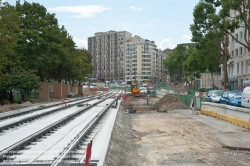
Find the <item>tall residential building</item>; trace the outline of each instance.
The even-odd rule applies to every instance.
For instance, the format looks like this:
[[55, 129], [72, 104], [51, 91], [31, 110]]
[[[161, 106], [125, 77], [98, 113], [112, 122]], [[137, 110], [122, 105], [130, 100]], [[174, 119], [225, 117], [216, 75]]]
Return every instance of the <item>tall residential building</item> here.
[[[250, 61], [250, 53], [248, 49], [235, 40], [234, 40], [232, 36], [228, 35], [229, 39], [229, 44], [228, 49], [230, 57], [230, 58], [227, 63], [228, 80], [229, 84], [229, 88], [236, 89], [240, 86], [241, 86], [248, 83], [249, 85], [250, 77], [250, 65], [249, 67]], [[245, 27], [244, 29], [244, 22], [242, 19], [239, 23], [240, 25], [238, 29], [236, 29], [232, 35], [238, 40], [241, 42], [246, 44], [245, 37], [249, 39], [250, 34], [249, 33]], [[237, 11], [231, 10], [230, 12], [231, 18], [235, 18], [239, 13]], [[221, 65], [221, 72], [222, 74], [221, 83], [224, 84], [224, 80], [223, 76], [224, 70], [223, 72], [223, 68]]]
[[130, 37], [128, 41], [126, 42], [125, 71], [125, 81], [129, 84], [133, 83], [134, 82], [140, 83], [141, 82], [150, 82], [154, 83], [163, 81], [163, 77], [165, 81], [165, 79], [163, 76], [163, 67], [162, 63], [165, 56], [160, 49], [159, 51], [156, 46], [154, 41], [147, 40], [135, 35], [134, 37]]
[[92, 76], [92, 80], [97, 80], [98, 82], [111, 81], [124, 81], [125, 77], [124, 73], [124, 69], [125, 65], [124, 66], [125, 54], [125, 43], [131, 36], [132, 38], [132, 34], [126, 31], [111, 31], [113, 30], [106, 32], [99, 32], [95, 33], [95, 36], [91, 37], [88, 38], [88, 51], [91, 53], [92, 57], [92, 65], [94, 66], [94, 70]]

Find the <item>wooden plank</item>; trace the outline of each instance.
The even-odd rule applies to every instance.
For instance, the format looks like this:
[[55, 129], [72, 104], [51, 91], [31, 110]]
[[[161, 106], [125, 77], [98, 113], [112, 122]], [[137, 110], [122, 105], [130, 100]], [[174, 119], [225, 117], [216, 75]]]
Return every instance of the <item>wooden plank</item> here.
[[232, 150], [237, 150], [246, 151], [250, 151], [250, 148], [249, 148], [242, 146], [237, 147], [235, 146], [230, 146], [222, 145], [222, 148], [224, 148]]

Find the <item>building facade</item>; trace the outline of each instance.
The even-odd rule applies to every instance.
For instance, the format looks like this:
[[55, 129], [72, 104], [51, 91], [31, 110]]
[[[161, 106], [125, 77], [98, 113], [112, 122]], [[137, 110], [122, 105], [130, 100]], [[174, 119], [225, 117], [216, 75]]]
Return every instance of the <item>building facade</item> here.
[[165, 68], [164, 70], [164, 66], [163, 62], [169, 55], [172, 51], [173, 50], [167, 49], [163, 51], [160, 49], [157, 50], [158, 64], [157, 63], [158, 71], [158, 78], [157, 82], [162, 83], [170, 83], [170, 77], [166, 74], [164, 72]]
[[107, 32], [98, 32], [92, 37], [88, 37], [88, 50], [92, 56], [92, 65], [94, 66], [94, 70], [91, 76], [91, 81], [95, 80], [98, 82], [110, 81], [114, 83], [116, 82], [120, 83], [125, 82], [128, 84], [132, 84], [133, 82], [140, 83], [145, 83], [149, 82], [154, 83], [165, 82], [166, 84], [169, 79], [164, 72], [163, 60], [168, 56], [162, 50], [158, 49], [154, 41], [147, 40], [135, 35], [133, 38], [132, 34], [126, 31], [109, 31]]
[[[229, 37], [229, 45], [228, 50], [230, 57], [230, 58], [227, 63], [228, 76], [229, 88], [233, 89], [237, 89], [239, 85], [240, 86], [244, 85], [245, 82], [249, 82], [250, 78], [250, 65], [249, 67], [250, 61], [250, 53], [248, 49], [235, 40], [232, 36], [228, 35]], [[244, 34], [247, 33], [246, 28], [242, 28], [244, 27], [244, 22], [240, 20], [240, 28], [236, 29], [234, 33], [231, 34], [238, 40], [243, 43], [246, 43], [245, 38], [245, 36], [249, 39], [250, 34]], [[232, 11], [231, 10], [230, 14], [232, 18], [236, 16], [238, 12]], [[222, 77], [223, 75], [223, 68], [221, 67]], [[224, 83], [223, 78], [221, 78], [221, 82]]]
[[164, 76], [163, 69], [163, 61], [166, 56], [162, 51], [157, 49], [157, 46], [156, 46], [154, 41], [147, 40], [135, 35], [134, 37], [130, 37], [126, 44], [125, 68], [125, 80], [127, 84], [138, 83], [148, 83], [146, 82], [156, 83], [167, 80], [166, 76]]
[[113, 30], [106, 32], [97, 32], [93, 37], [89, 37], [88, 40], [88, 51], [91, 53], [92, 57], [92, 65], [94, 66], [94, 70], [91, 76], [92, 80], [96, 80], [98, 82], [110, 81], [115, 82], [115, 81], [122, 82], [125, 80], [124, 73], [125, 47], [125, 43], [131, 36], [132, 38], [132, 34], [126, 31], [111, 31]]

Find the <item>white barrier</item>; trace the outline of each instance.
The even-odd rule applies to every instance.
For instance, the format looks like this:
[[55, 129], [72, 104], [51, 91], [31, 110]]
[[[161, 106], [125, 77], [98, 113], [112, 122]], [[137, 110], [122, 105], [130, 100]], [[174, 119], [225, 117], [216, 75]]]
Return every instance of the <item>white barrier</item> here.
[[223, 115], [228, 115], [230, 116], [239, 118], [250, 121], [250, 110], [249, 108], [239, 107], [232, 106], [223, 104], [207, 102], [202, 102], [202, 110], [208, 110], [216, 112]]

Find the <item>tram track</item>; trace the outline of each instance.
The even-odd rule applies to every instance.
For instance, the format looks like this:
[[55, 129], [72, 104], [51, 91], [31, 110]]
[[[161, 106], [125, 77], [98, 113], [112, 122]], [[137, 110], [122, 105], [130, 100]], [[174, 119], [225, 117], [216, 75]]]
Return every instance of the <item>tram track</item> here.
[[33, 143], [34, 145], [36, 141], [38, 141], [43, 137], [45, 137], [51, 135], [54, 131], [55, 130], [61, 126], [65, 125], [86, 111], [100, 103], [106, 100], [107, 100], [107, 98], [111, 97], [113, 93], [107, 97], [106, 98], [96, 102], [95, 103], [90, 105], [85, 108], [79, 110], [63, 118], [44, 128], [32, 134], [18, 142], [1, 151], [0, 152], [0, 161], [8, 160], [12, 160], [11, 157], [13, 154], [17, 154], [18, 152], [19, 151], [23, 149], [29, 145]]
[[66, 106], [53, 109], [52, 110], [48, 109], [48, 111], [38, 112], [37, 111], [34, 115], [28, 116], [27, 115], [24, 119], [20, 114], [20, 120], [19, 118], [16, 120], [8, 120], [7, 118], [8, 122], [1, 121], [0, 124], [0, 133], [11, 128], [13, 128], [25, 123], [33, 121], [40, 118], [51, 114], [62, 110], [65, 109], [69, 108], [84, 102], [87, 102], [100, 97], [100, 96], [102, 97], [108, 94], [104, 94], [102, 95], [96, 96], [91, 98], [83, 99], [75, 101], [70, 102], [71, 103], [73, 102], [73, 104], [67, 105]]

